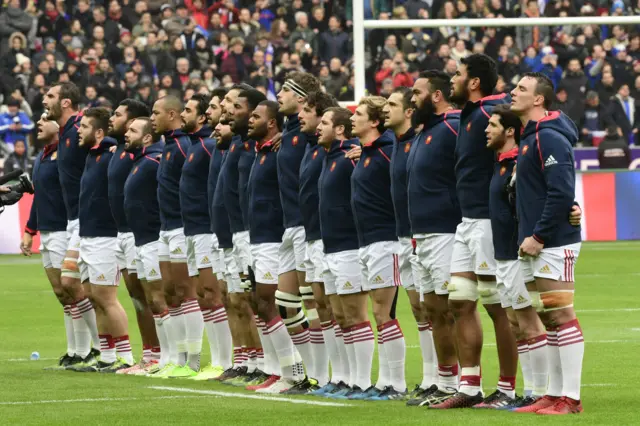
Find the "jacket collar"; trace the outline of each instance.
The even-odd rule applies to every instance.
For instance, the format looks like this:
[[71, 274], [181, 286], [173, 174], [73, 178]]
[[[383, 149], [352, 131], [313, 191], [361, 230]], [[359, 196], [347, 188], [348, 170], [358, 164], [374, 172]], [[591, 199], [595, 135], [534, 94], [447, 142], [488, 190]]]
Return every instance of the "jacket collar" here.
[[500, 162], [516, 158], [518, 156], [519, 148], [518, 146], [517, 146], [506, 152], [500, 153], [498, 156], [498, 162]]
[[97, 155], [109, 150], [112, 146], [117, 146], [117, 142], [114, 138], [110, 137], [105, 137], [99, 144], [94, 146], [95, 147], [90, 148], [89, 152], [92, 154]]

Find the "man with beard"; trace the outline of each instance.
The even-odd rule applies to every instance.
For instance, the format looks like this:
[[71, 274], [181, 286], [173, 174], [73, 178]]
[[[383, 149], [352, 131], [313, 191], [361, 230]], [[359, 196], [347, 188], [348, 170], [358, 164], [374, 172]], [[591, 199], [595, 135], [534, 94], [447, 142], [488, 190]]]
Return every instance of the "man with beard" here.
[[[150, 361], [137, 370], [132, 370], [127, 374], [144, 375], [163, 368], [169, 361], [170, 353], [167, 331], [172, 320], [169, 314], [163, 286], [159, 260], [159, 234], [161, 225], [157, 193], [157, 173], [164, 146], [159, 136], [153, 132], [150, 119], [146, 117], [139, 117], [128, 123], [124, 147], [127, 154], [133, 155], [132, 168], [125, 182], [123, 206], [124, 212], [134, 237], [135, 245], [135, 263], [137, 276], [140, 281], [148, 304], [153, 314], [155, 329], [160, 348], [160, 359]], [[117, 161], [117, 155], [111, 161]]]
[[68, 244], [61, 270], [61, 286], [73, 301], [71, 309], [76, 347], [76, 358], [72, 363], [84, 367], [95, 363], [99, 351], [91, 349], [91, 341], [95, 347], [100, 344], [96, 320], [96, 313], [87, 295], [88, 290], [81, 286], [78, 262], [80, 246], [78, 210], [81, 177], [83, 172], [89, 148], [80, 146], [78, 132], [82, 113], [77, 112], [81, 97], [78, 87], [72, 83], [60, 83], [52, 86], [45, 95], [43, 103], [48, 119], [57, 122], [59, 129], [58, 158], [57, 163], [60, 182], [67, 218], [67, 234]]
[[[416, 242], [417, 265], [415, 271], [415, 277], [426, 314], [431, 321], [433, 345], [435, 352], [436, 371], [425, 373], [420, 389], [407, 405], [427, 406], [439, 404], [455, 394], [458, 384], [458, 364], [451, 317], [448, 305], [448, 287], [451, 281], [450, 266], [456, 228], [461, 220], [461, 212], [456, 194], [455, 163], [455, 151], [460, 111], [454, 110], [450, 102], [450, 87], [449, 76], [442, 71], [423, 71], [414, 84], [411, 101], [415, 109], [415, 123], [424, 127], [413, 142], [407, 164], [408, 211], [412, 235]], [[429, 355], [423, 347], [423, 363]], [[429, 366], [424, 364], [423, 370]]]
[[135, 118], [149, 116], [149, 109], [141, 102], [131, 99], [126, 99], [119, 104], [109, 120], [109, 135], [117, 141], [118, 145], [114, 151], [113, 160], [109, 163], [108, 178], [109, 204], [118, 229], [118, 246], [117, 250], [118, 267], [122, 274], [134, 307], [143, 345], [143, 354], [140, 363], [130, 369], [119, 370], [118, 374], [129, 374], [147, 366], [151, 360], [156, 360], [160, 357], [158, 343], [152, 314], [146, 302], [145, 294], [137, 274], [135, 246], [135, 239], [127, 220], [124, 209], [124, 185], [133, 165], [133, 155], [125, 151], [124, 135], [128, 127]]
[[63, 369], [70, 364], [76, 355], [76, 349], [73, 322], [71, 314], [73, 299], [63, 290], [60, 280], [62, 263], [67, 249], [66, 219], [66, 213], [60, 184], [57, 160], [58, 156], [58, 133], [59, 127], [55, 121], [49, 120], [44, 114], [37, 123], [38, 132], [37, 137], [39, 142], [45, 143], [44, 151], [35, 160], [32, 177], [34, 188], [34, 196], [29, 219], [26, 225], [20, 248], [25, 257], [32, 255], [33, 236], [40, 232], [41, 236], [41, 247], [40, 251], [45, 272], [57, 298], [63, 307], [65, 328], [67, 340], [67, 351], [60, 359], [55, 369]]
[[[313, 318], [317, 315], [321, 328], [315, 328], [312, 319], [310, 331], [311, 343], [313, 347], [313, 364], [314, 377], [322, 388], [317, 390], [317, 395], [322, 395], [327, 391], [333, 390], [339, 381], [345, 381], [343, 364], [340, 355], [339, 343], [346, 355], [344, 343], [336, 340], [334, 327], [336, 326], [332, 313], [329, 297], [325, 292], [323, 276], [324, 267], [323, 262], [324, 257], [320, 229], [318, 205], [318, 181], [326, 151], [317, 142], [316, 130], [325, 109], [339, 105], [333, 96], [320, 92], [311, 92], [307, 96], [302, 109], [299, 114], [300, 129], [306, 140], [307, 146], [300, 165], [299, 190], [299, 205], [305, 232], [306, 249], [305, 264], [306, 283], [311, 286], [317, 309], [307, 308], [307, 318]], [[331, 359], [333, 379], [329, 384], [329, 359]], [[304, 295], [302, 300], [306, 299], [309, 295]]]
[[117, 293], [120, 276], [117, 263], [117, 227], [108, 202], [108, 166], [114, 154], [109, 149], [117, 144], [116, 140], [107, 136], [110, 113], [106, 108], [91, 108], [86, 110], [81, 120], [78, 132], [81, 147], [88, 148], [89, 152], [81, 180], [79, 202], [78, 206], [80, 226], [80, 256], [79, 263], [82, 284], [91, 284], [91, 295], [97, 307], [100, 344], [100, 360], [78, 370], [89, 372], [115, 372], [120, 369], [131, 367], [134, 363], [128, 333], [128, 322], [126, 314], [117, 297]]
[[155, 133], [163, 135], [165, 144], [158, 172], [158, 198], [161, 222], [159, 257], [161, 272], [165, 287], [165, 294], [172, 319], [166, 327], [169, 345], [171, 351], [169, 361], [162, 370], [155, 373], [158, 377], [169, 377], [174, 371], [187, 363], [186, 330], [202, 321], [202, 314], [199, 310], [183, 314], [182, 302], [184, 293], [191, 287], [186, 258], [187, 250], [180, 207], [179, 186], [182, 169], [191, 141], [187, 134], [182, 131], [182, 120], [180, 116], [183, 106], [181, 101], [173, 96], [167, 96], [156, 101], [152, 110], [151, 121]]
[[[496, 62], [484, 54], [473, 54], [461, 60], [461, 64], [451, 80], [451, 101], [462, 106], [455, 153], [456, 190], [462, 214], [462, 222], [457, 226], [451, 264], [451, 280], [449, 284], [449, 307], [455, 320], [459, 362], [461, 368], [459, 393], [439, 404], [430, 404], [431, 408], [446, 409], [471, 407], [488, 408], [493, 401], [500, 398], [507, 400], [515, 398], [515, 378], [517, 367], [517, 349], [506, 313], [502, 306], [495, 279], [496, 264], [494, 258], [491, 224], [489, 217], [489, 188], [494, 162], [494, 153], [486, 147], [486, 139], [483, 133], [494, 106], [508, 101], [508, 94], [492, 95], [498, 79]], [[480, 364], [482, 348], [482, 328], [477, 309], [478, 298], [485, 307], [494, 324], [498, 353], [500, 372], [497, 390], [484, 400], [480, 385], [481, 379]]]
[[[287, 75], [285, 82], [277, 96], [280, 107], [279, 111], [287, 117], [278, 154], [278, 175], [280, 195], [283, 210], [285, 231], [279, 253], [278, 290], [276, 294], [276, 303], [279, 307], [282, 318], [306, 367], [309, 376], [315, 378], [313, 355], [309, 327], [316, 329], [320, 328], [311, 286], [305, 285], [304, 262], [306, 249], [305, 242], [305, 231], [299, 201], [300, 174], [299, 168], [307, 146], [306, 135], [301, 131], [298, 115], [301, 111], [308, 93], [320, 91], [320, 84], [317, 78], [308, 73], [292, 72]], [[309, 382], [304, 380], [296, 386], [296, 390], [305, 391], [309, 389]], [[305, 306], [310, 317], [306, 318], [302, 300], [306, 300]], [[313, 340], [322, 340], [321, 336], [316, 334]]]

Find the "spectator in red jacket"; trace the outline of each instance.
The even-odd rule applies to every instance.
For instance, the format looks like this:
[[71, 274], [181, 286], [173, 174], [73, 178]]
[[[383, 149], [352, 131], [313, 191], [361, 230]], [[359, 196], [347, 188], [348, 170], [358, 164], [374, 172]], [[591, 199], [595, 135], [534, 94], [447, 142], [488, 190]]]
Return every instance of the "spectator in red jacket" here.
[[252, 60], [244, 51], [244, 41], [240, 37], [235, 37], [230, 41], [229, 50], [229, 54], [223, 61], [221, 67], [221, 73], [230, 75], [234, 83], [240, 83], [249, 77]]
[[191, 14], [197, 25], [207, 30], [209, 23], [209, 13], [204, 4], [202, 0], [184, 0], [185, 5]]

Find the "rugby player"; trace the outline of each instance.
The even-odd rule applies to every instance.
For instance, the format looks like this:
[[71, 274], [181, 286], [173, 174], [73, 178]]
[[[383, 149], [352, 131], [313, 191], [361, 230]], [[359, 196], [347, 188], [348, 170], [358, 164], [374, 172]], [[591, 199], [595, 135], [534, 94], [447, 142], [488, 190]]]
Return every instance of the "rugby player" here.
[[123, 277], [134, 307], [143, 345], [143, 354], [139, 364], [129, 369], [121, 369], [118, 373], [125, 374], [135, 371], [145, 366], [150, 361], [159, 359], [159, 345], [155, 330], [153, 316], [146, 302], [145, 294], [137, 274], [135, 246], [135, 239], [127, 220], [124, 209], [124, 184], [132, 168], [134, 159], [133, 154], [125, 152], [124, 136], [131, 122], [137, 117], [149, 117], [149, 110], [146, 105], [139, 101], [132, 99], [125, 99], [118, 106], [109, 119], [109, 135], [116, 140], [118, 144], [108, 168], [109, 190], [109, 202], [118, 230], [118, 249], [117, 253], [118, 265]]
[[67, 216], [67, 248], [61, 270], [61, 284], [63, 289], [74, 302], [71, 311], [73, 321], [76, 350], [76, 358], [69, 364], [70, 369], [74, 363], [85, 367], [93, 363], [99, 352], [91, 349], [91, 343], [97, 347], [100, 342], [98, 335], [95, 310], [89, 298], [89, 288], [84, 289], [81, 284], [78, 263], [80, 245], [78, 211], [78, 202], [80, 190], [80, 182], [89, 148], [79, 146], [78, 131], [82, 114], [77, 110], [82, 97], [76, 85], [70, 82], [53, 84], [44, 96], [43, 103], [48, 119], [56, 122], [60, 128], [57, 161], [60, 183]]
[[130, 369], [127, 374], [140, 375], [156, 372], [169, 363], [170, 351], [167, 331], [171, 321], [165, 297], [159, 261], [159, 234], [161, 226], [157, 192], [157, 172], [164, 147], [159, 135], [153, 132], [149, 117], [139, 117], [129, 122], [125, 136], [125, 152], [134, 156], [132, 168], [125, 182], [123, 206], [125, 215], [134, 236], [137, 275], [141, 282], [147, 303], [153, 314], [155, 330], [160, 346], [160, 359], [147, 362], [136, 369]]
[[63, 369], [72, 363], [76, 354], [75, 337], [71, 312], [74, 299], [62, 288], [61, 279], [61, 270], [64, 257], [68, 247], [66, 230], [67, 224], [65, 207], [62, 195], [57, 161], [58, 155], [58, 133], [59, 127], [56, 122], [49, 119], [44, 113], [37, 123], [37, 135], [38, 141], [45, 144], [43, 151], [36, 158], [32, 175], [34, 190], [34, 196], [29, 217], [20, 246], [21, 252], [26, 256], [31, 256], [34, 236], [40, 231], [41, 244], [40, 251], [46, 275], [58, 300], [63, 307], [67, 347], [66, 353], [60, 357], [58, 364], [54, 369]]
[[[360, 390], [365, 389], [370, 385], [370, 377], [357, 381], [356, 353], [351, 335], [351, 323], [343, 306], [343, 299], [361, 290], [361, 273], [358, 258], [358, 237], [351, 207], [351, 187], [350, 180], [356, 161], [346, 158], [346, 152], [360, 144], [357, 140], [351, 140], [352, 123], [350, 119], [353, 114], [347, 108], [331, 107], [324, 111], [318, 129], [318, 144], [327, 151], [318, 183], [320, 229], [324, 251], [324, 270], [323, 275], [325, 291], [329, 298], [333, 314], [338, 326], [335, 334], [340, 354], [342, 370], [342, 380], [338, 381], [339, 377], [335, 378], [335, 386], [331, 388], [325, 385], [323, 395], [327, 397], [343, 398], [357, 386]], [[369, 325], [368, 334], [360, 336], [358, 340], [366, 346], [372, 346], [373, 334]]]
[[[280, 112], [287, 117], [278, 154], [278, 176], [280, 195], [283, 210], [285, 231], [279, 253], [278, 289], [276, 295], [276, 300], [281, 316], [306, 367], [309, 377], [316, 377], [309, 327], [311, 322], [311, 327], [318, 331], [320, 327], [312, 287], [305, 284], [304, 263], [306, 251], [304, 226], [299, 201], [300, 174], [299, 168], [307, 146], [307, 136], [301, 130], [298, 115], [302, 109], [308, 93], [320, 91], [320, 81], [311, 74], [302, 72], [290, 72], [286, 77], [283, 85], [277, 96]], [[296, 389], [303, 392], [309, 389], [309, 382], [304, 380], [296, 385]], [[307, 319], [303, 306], [303, 299], [308, 313], [312, 318]], [[316, 331], [313, 340], [324, 340]], [[299, 362], [297, 368], [303, 368]]]
[[[158, 195], [161, 223], [159, 255], [161, 274], [165, 288], [165, 295], [172, 319], [166, 326], [170, 351], [169, 361], [161, 370], [153, 375], [157, 377], [168, 377], [187, 363], [188, 357], [186, 342], [187, 327], [198, 327], [203, 321], [201, 310], [195, 308], [191, 300], [186, 301], [189, 311], [183, 314], [182, 304], [185, 293], [188, 294], [192, 286], [188, 271], [186, 255], [186, 243], [179, 199], [179, 183], [182, 169], [191, 141], [187, 134], [182, 131], [182, 121], [180, 117], [183, 107], [182, 102], [174, 96], [167, 96], [155, 102], [152, 110], [151, 121], [154, 132], [163, 135], [165, 144], [158, 172]], [[190, 366], [194, 363], [196, 354], [192, 354]]]
[[79, 216], [80, 254], [79, 263], [82, 284], [90, 284], [92, 298], [98, 307], [97, 314], [100, 336], [100, 360], [78, 370], [85, 371], [114, 372], [120, 369], [131, 367], [134, 363], [128, 332], [128, 321], [127, 316], [117, 297], [120, 275], [117, 263], [117, 226], [110, 209], [108, 199], [108, 167], [113, 155], [109, 148], [117, 145], [117, 140], [107, 136], [109, 125], [110, 110], [103, 108], [89, 108], [84, 112], [78, 132], [81, 147], [89, 148], [84, 171], [82, 175], [78, 208]]
[[[580, 400], [580, 390], [584, 344], [584, 338], [573, 306], [574, 290], [574, 271], [581, 245], [581, 232], [579, 226], [574, 226], [565, 219], [572, 209], [575, 195], [575, 170], [573, 148], [579, 137], [575, 124], [560, 111], [548, 111], [554, 98], [553, 84], [548, 77], [540, 73], [526, 73], [512, 92], [511, 110], [520, 117], [524, 128], [520, 141], [516, 182], [519, 254], [533, 272], [538, 293], [533, 304], [541, 310], [540, 317], [546, 328], [546, 354], [549, 370], [549, 381], [546, 394], [531, 405], [515, 409], [516, 412], [535, 412], [539, 414], [558, 415], [583, 412], [583, 408]], [[544, 353], [544, 333], [539, 337], [540, 349]]]

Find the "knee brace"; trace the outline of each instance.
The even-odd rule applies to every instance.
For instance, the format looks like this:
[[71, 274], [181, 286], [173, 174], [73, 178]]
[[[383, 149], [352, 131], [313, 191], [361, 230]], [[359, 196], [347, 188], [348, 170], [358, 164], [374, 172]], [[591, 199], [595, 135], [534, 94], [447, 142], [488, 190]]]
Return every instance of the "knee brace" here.
[[542, 302], [543, 312], [548, 312], [568, 308], [573, 307], [574, 291], [572, 290], [553, 290], [555, 291], [540, 292], [539, 295]]
[[313, 294], [313, 290], [311, 286], [305, 286], [303, 287], [299, 287], [300, 295], [301, 293], [302, 300], [315, 300]]
[[477, 288], [481, 303], [484, 305], [498, 304], [501, 302], [499, 292], [498, 294], [497, 285], [495, 281], [480, 281], [479, 279]]
[[538, 291], [529, 291], [529, 293], [531, 300], [532, 305], [531, 305], [536, 311], [537, 312], [543, 312], [544, 310], [544, 306], [542, 300]]
[[449, 299], [456, 301], [477, 301], [479, 296], [478, 289], [478, 283], [472, 280], [458, 276], [451, 276], [450, 282], [447, 288], [449, 293]]
[[80, 273], [78, 265], [78, 259], [73, 258], [69, 257], [64, 259], [62, 264], [61, 273], [61, 277], [65, 277], [69, 278], [80, 279]]
[[[277, 290], [275, 294], [275, 302], [279, 309], [279, 312], [284, 324], [290, 329], [299, 326], [308, 327], [308, 322], [302, 307], [302, 297]], [[287, 313], [287, 309], [295, 309], [296, 313], [293, 317], [289, 318]]]

